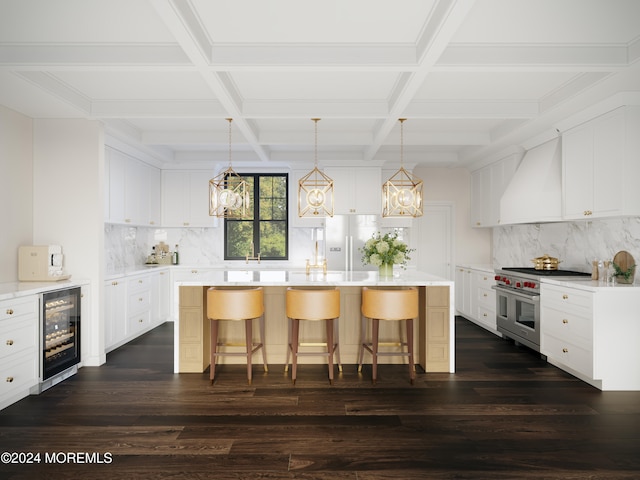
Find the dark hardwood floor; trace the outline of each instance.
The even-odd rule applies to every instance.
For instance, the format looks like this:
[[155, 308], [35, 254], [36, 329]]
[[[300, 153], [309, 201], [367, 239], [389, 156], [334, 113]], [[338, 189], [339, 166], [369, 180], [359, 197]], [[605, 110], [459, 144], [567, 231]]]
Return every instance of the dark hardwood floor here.
[[0, 412], [0, 452], [40, 453], [39, 464], [0, 463], [0, 479], [259, 479], [523, 479], [640, 479], [640, 392], [601, 392], [546, 363], [534, 353], [488, 333], [465, 320], [456, 319], [456, 374], [426, 374], [419, 370], [415, 386], [410, 386], [405, 366], [381, 365], [377, 386], [370, 385], [370, 366], [360, 376], [355, 365], [346, 366], [332, 387], [328, 384], [325, 365], [300, 365], [296, 387], [292, 386], [281, 365], [272, 365], [267, 375], [256, 365], [253, 386], [247, 386], [244, 366], [221, 366], [215, 387], [209, 385], [208, 374], [172, 374], [173, 324], [166, 324], [109, 354], [105, 366], [81, 369], [77, 375], [38, 396], [30, 396]]

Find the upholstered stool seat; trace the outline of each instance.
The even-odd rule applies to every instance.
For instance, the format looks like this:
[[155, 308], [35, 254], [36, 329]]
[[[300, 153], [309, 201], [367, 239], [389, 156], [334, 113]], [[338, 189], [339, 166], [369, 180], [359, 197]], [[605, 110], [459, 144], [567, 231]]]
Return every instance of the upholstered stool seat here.
[[[264, 300], [262, 287], [252, 288], [212, 287], [207, 290], [207, 316], [211, 323], [210, 379], [212, 384], [214, 383], [216, 363], [217, 357], [226, 356], [245, 356], [247, 365], [247, 378], [250, 386], [252, 382], [252, 356], [258, 350], [262, 350], [264, 370], [268, 371], [264, 341], [265, 330], [264, 317]], [[218, 337], [219, 329], [219, 321], [245, 321], [245, 340], [246, 352], [221, 352], [218, 347], [227, 347], [235, 344], [220, 342]], [[252, 322], [255, 318], [259, 318], [260, 342], [253, 342]]]
[[[286, 291], [286, 313], [289, 320], [289, 333], [288, 346], [285, 370], [288, 370], [290, 355], [292, 359], [292, 381], [295, 385], [297, 374], [297, 361], [299, 356], [314, 355], [328, 356], [329, 381], [333, 384], [334, 374], [334, 353], [337, 358], [340, 371], [341, 365], [339, 351], [338, 328], [338, 319], [340, 315], [340, 291], [335, 288], [290, 288]], [[315, 321], [326, 321], [326, 352], [309, 351], [301, 352], [299, 347], [315, 346], [324, 346], [325, 344], [307, 344], [299, 342], [300, 320]]]
[[[362, 369], [364, 350], [369, 351], [372, 355], [372, 381], [375, 385], [377, 378], [377, 370], [378, 356], [404, 356], [408, 357], [411, 384], [414, 384], [415, 376], [413, 338], [413, 319], [418, 317], [419, 309], [418, 290], [414, 287], [384, 288], [377, 288], [363, 287], [361, 307], [362, 316], [361, 327], [361, 341], [359, 359], [359, 372]], [[380, 351], [379, 334], [380, 321], [402, 321], [406, 321], [406, 343], [401, 340], [393, 345], [400, 346], [401, 351]], [[366, 341], [367, 318], [372, 320], [371, 342]], [[404, 352], [404, 347], [408, 348]]]

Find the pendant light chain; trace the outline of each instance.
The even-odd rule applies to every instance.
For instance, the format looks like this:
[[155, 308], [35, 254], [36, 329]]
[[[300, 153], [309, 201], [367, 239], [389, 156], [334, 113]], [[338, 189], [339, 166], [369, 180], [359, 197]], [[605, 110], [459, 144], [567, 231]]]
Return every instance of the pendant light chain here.
[[313, 118], [314, 124], [315, 135], [314, 156], [314, 167], [317, 168], [318, 162], [318, 122], [321, 118]]
[[401, 166], [403, 169], [403, 148], [404, 144], [403, 133], [403, 125], [406, 118], [401, 118], [399, 119], [400, 123], [400, 160]]

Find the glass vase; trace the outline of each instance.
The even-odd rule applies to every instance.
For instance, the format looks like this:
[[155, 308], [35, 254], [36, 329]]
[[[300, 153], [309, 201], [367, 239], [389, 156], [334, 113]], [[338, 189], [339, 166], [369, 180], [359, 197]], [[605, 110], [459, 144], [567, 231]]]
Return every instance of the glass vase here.
[[392, 277], [393, 275], [393, 264], [387, 264], [385, 263], [379, 266], [379, 276], [382, 277]]

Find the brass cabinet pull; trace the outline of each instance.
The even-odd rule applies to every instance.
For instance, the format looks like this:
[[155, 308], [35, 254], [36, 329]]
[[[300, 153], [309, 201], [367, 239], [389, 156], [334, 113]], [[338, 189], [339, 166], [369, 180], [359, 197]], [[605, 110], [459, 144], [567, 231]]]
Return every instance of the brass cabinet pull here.
[[14, 341], [10, 339], [6, 341], [6, 345], [10, 346], [14, 344]]
[[485, 293], [482, 295], [485, 297], [489, 296]]
[[562, 322], [563, 324], [567, 324], [569, 323], [568, 319], [563, 319]]
[[111, 286], [117, 286], [118, 284], [118, 282], [117, 281], [113, 281], [111, 284], [113, 285]]
[[11, 309], [7, 309], [6, 312], [9, 315], [11, 315], [15, 312]]
[[14, 380], [14, 378], [12, 377], [7, 377], [6, 380], [7, 383], [12, 383]]
[[487, 313], [484, 313], [483, 316], [486, 317], [488, 316]]
[[563, 348], [562, 351], [564, 353], [568, 353], [568, 349], [567, 348]]
[[138, 283], [142, 284], [140, 283], [143, 283], [143, 280], [141, 279], [139, 279], [138, 282]]
[[568, 299], [568, 295], [564, 294], [562, 297], [562, 299], [566, 300]]

